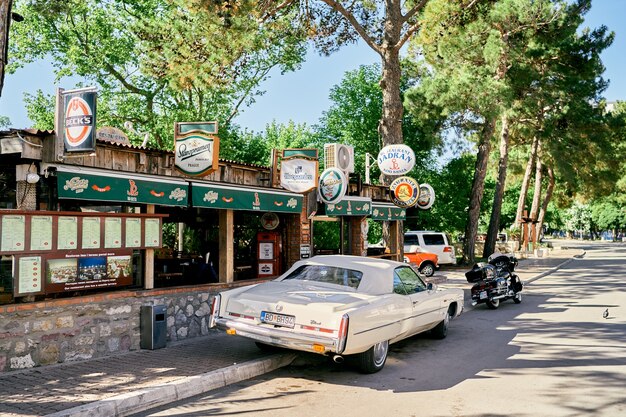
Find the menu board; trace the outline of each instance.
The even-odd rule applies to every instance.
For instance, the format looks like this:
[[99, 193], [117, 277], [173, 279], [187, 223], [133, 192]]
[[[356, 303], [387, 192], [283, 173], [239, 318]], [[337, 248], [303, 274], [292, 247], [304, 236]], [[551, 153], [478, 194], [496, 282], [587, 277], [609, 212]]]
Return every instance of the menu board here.
[[84, 217], [82, 223], [82, 249], [96, 249], [100, 248], [100, 239], [101, 235], [100, 222], [100, 217]]
[[105, 248], [120, 248], [122, 243], [122, 219], [120, 218], [107, 217], [105, 220]]
[[78, 237], [78, 221], [77, 217], [58, 217], [58, 225], [57, 248], [59, 250], [68, 250], [77, 249]]
[[2, 218], [2, 226], [0, 251], [9, 251], [13, 252], [18, 251], [24, 251], [25, 247], [25, 216], [21, 215], [4, 215]]
[[145, 219], [145, 247], [160, 247], [160, 223], [159, 219]]
[[126, 226], [125, 242], [125, 246], [130, 248], [139, 247], [141, 246], [141, 218], [126, 218], [125, 226]]
[[30, 241], [30, 250], [35, 251], [50, 250], [52, 249], [53, 229], [52, 227], [53, 223], [52, 216], [31, 216]]
[[18, 279], [18, 294], [38, 293], [42, 291], [42, 274], [43, 270], [42, 265], [42, 258], [39, 256], [31, 256], [27, 257], [20, 257], [18, 263], [18, 268], [19, 272]]

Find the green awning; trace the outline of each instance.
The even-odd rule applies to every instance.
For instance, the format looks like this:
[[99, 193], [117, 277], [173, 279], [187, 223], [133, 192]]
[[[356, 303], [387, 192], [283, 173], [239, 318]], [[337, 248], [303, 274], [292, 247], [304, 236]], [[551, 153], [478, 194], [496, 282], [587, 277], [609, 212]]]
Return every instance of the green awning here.
[[170, 206], [188, 206], [188, 183], [184, 180], [165, 176], [149, 175], [102, 170], [73, 166], [66, 166], [56, 165], [57, 173], [58, 195], [59, 199], [73, 199], [110, 202], [137, 203]]
[[269, 212], [300, 213], [303, 205], [303, 195], [270, 189], [256, 188], [235, 185], [220, 185], [196, 182], [191, 182], [192, 194], [192, 206], [198, 207], [239, 210], [247, 210]]
[[326, 204], [325, 210], [328, 216], [370, 216], [372, 212], [372, 199], [365, 197], [344, 197], [340, 202], [333, 204]]
[[389, 221], [406, 220], [406, 209], [394, 205], [390, 203], [386, 203], [374, 202], [372, 205], [372, 214], [371, 218], [374, 220], [385, 221]]

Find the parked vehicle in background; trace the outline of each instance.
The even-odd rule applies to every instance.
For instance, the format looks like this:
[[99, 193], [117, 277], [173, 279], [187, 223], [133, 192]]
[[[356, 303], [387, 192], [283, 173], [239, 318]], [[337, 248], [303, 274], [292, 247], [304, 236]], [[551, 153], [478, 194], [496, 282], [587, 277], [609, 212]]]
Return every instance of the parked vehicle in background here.
[[431, 277], [434, 274], [435, 270], [439, 269], [438, 260], [438, 256], [433, 253], [423, 251], [422, 249], [418, 247], [416, 252], [410, 253], [404, 252], [404, 262], [414, 265], [420, 273], [427, 277]]
[[390, 344], [419, 333], [429, 331], [437, 338], [445, 338], [450, 320], [462, 313], [464, 302], [464, 290], [456, 288], [442, 289], [431, 283], [426, 284], [412, 267], [400, 262], [357, 256], [329, 255], [300, 260], [279, 278], [268, 282], [224, 291], [213, 298], [209, 327], [216, 327], [232, 335], [238, 335], [255, 340], [260, 347], [270, 345], [326, 355], [339, 363], [345, 357], [352, 358], [361, 372], [373, 373], [382, 369], [386, 360]]
[[433, 253], [437, 255], [439, 264], [456, 264], [456, 256], [454, 247], [453, 247], [451, 238], [446, 233], [431, 231], [408, 231], [404, 233], [404, 253], [414, 253], [418, 252], [418, 248], [425, 252]]
[[474, 284], [471, 289], [472, 305], [484, 303], [491, 309], [497, 309], [502, 301], [512, 299], [517, 304], [521, 303], [522, 297], [523, 284], [518, 275], [514, 273], [515, 268], [518, 262], [514, 255], [495, 253], [488, 258], [488, 263], [481, 263], [475, 264], [471, 271], [465, 273], [468, 282]]

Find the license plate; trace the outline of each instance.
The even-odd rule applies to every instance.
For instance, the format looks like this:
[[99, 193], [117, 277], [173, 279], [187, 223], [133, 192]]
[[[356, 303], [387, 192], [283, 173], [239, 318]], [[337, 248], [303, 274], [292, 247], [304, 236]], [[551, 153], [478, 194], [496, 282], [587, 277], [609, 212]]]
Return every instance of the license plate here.
[[286, 327], [293, 328], [295, 324], [295, 316], [286, 315], [262, 311], [261, 313], [260, 320], [265, 323]]
[[479, 297], [481, 300], [484, 299], [488, 298], [487, 293], [486, 291], [481, 291]]

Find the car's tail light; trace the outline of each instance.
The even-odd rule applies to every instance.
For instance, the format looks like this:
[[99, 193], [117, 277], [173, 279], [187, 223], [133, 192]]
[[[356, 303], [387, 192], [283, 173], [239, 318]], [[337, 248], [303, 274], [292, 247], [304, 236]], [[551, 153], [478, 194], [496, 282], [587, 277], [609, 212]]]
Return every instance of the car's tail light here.
[[339, 354], [343, 353], [344, 349], [345, 349], [347, 340], [349, 323], [349, 316], [346, 314], [344, 314], [341, 321], [339, 328], [338, 334], [338, 338], [337, 353]]
[[221, 296], [222, 295], [218, 294], [213, 297], [211, 306], [211, 310], [209, 320], [208, 327], [211, 328], [215, 327], [216, 323], [216, 320], [219, 314], [220, 307], [221, 301]]
[[445, 246], [443, 250], [444, 253], [451, 253], [453, 250], [454, 249], [450, 246]]

